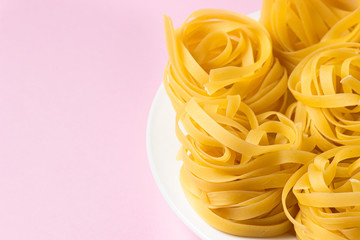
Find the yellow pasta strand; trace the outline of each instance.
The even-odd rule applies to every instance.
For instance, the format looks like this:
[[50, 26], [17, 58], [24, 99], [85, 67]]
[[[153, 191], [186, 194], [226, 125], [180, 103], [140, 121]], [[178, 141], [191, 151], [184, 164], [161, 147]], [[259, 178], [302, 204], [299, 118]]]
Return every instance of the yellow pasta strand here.
[[336, 144], [331, 141], [325, 138], [316, 127], [313, 120], [310, 116], [308, 112], [308, 107], [299, 101], [294, 103], [289, 106], [286, 112], [286, 116], [299, 125], [301, 129], [302, 135], [302, 143], [300, 149], [306, 151], [317, 153], [321, 153], [322, 152], [336, 147]]

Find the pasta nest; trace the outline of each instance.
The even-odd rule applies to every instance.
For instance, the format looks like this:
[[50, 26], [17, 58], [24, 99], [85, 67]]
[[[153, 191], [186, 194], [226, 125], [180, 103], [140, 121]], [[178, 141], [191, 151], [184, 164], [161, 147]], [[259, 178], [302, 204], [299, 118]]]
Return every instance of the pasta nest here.
[[313, 0], [309, 1], [289, 0], [265, 0], [262, 6], [260, 22], [266, 27], [272, 37], [275, 54], [280, 60], [285, 67], [291, 72], [300, 61], [309, 54], [322, 47], [332, 44], [343, 42], [360, 42], [360, 10], [358, 1], [354, 0]]
[[[190, 203], [201, 217], [211, 225], [222, 231], [240, 236], [265, 237], [275, 236], [286, 232], [292, 227], [283, 210], [281, 199], [282, 190], [286, 182], [292, 174], [314, 157], [313, 153], [297, 150], [302, 141], [299, 126], [282, 114], [277, 112], [268, 112], [256, 115], [246, 103], [242, 102], [239, 94], [218, 100], [191, 99], [177, 114], [176, 134], [182, 145], [177, 158], [183, 161], [180, 177], [183, 189]], [[291, 198], [288, 202], [289, 211], [295, 215], [297, 211], [296, 198]]]
[[176, 111], [193, 97], [208, 99], [220, 99], [230, 95], [240, 94], [243, 101], [251, 107], [255, 113], [261, 113], [269, 110], [280, 111], [284, 109], [286, 103], [287, 83], [287, 73], [285, 69], [273, 55], [271, 41], [269, 35], [263, 26], [249, 17], [230, 11], [210, 9], [195, 11], [178, 29], [174, 29], [170, 18], [165, 15], [164, 19], [167, 45], [169, 56], [169, 61], [165, 71], [164, 84], [166, 90]]
[[[307, 139], [313, 142], [308, 144], [316, 145], [323, 151], [337, 146], [346, 145], [360, 145], [360, 139], [360, 54], [360, 43], [343, 43], [330, 46], [320, 50], [309, 56], [296, 67], [289, 78], [289, 88], [296, 99], [304, 105], [300, 111], [300, 116], [294, 122], [302, 122], [307, 131], [307, 135], [317, 135], [311, 139]], [[294, 111], [294, 107], [287, 112], [289, 117]], [[304, 119], [308, 116], [309, 120]]]
[[299, 240], [335, 239], [350, 240], [357, 240], [360, 232], [360, 146], [344, 146], [332, 149], [316, 156], [311, 163], [303, 167], [294, 174], [285, 186], [284, 191], [283, 202], [285, 203], [286, 196], [293, 185], [293, 193], [297, 199], [300, 210], [294, 220], [287, 211], [289, 217], [293, 223]]

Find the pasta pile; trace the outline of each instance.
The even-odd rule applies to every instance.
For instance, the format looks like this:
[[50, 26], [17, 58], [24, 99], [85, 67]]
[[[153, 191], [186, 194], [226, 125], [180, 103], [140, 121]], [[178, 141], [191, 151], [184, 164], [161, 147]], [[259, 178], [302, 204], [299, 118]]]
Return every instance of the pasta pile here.
[[287, 183], [284, 189], [283, 200], [284, 205], [286, 205], [285, 200], [288, 193], [292, 187], [299, 205], [300, 210], [295, 219], [287, 212], [289, 219], [293, 222], [298, 239], [303, 240], [332, 239], [359, 239], [360, 233], [360, 145], [348, 146], [334, 148], [318, 155], [314, 159], [309, 165], [303, 167], [295, 173]]
[[[256, 116], [252, 110], [236, 95], [223, 100], [214, 100], [210, 101], [194, 99], [190, 100], [182, 110], [177, 113], [177, 123], [176, 130], [177, 136], [182, 144], [178, 157], [183, 163], [180, 176], [184, 192], [198, 214], [214, 227], [231, 234], [254, 237], [266, 237], [275, 236], [286, 232], [292, 227], [283, 211], [281, 200], [281, 195], [284, 185], [294, 172], [313, 158], [314, 154], [308, 152], [293, 150], [298, 148], [301, 140], [301, 135], [296, 124], [278, 112], [267, 112]], [[294, 214], [298, 211], [294, 197], [288, 201], [289, 211]], [[186, 129], [186, 134], [180, 129]]]
[[323, 151], [333, 148], [340, 145], [360, 145], [360, 61], [360, 43], [342, 43], [327, 47], [316, 53], [311, 55], [299, 64], [292, 73], [289, 79], [289, 88], [297, 100], [303, 104], [305, 113], [311, 120], [311, 124], [309, 124], [309, 135], [317, 135], [310, 140], [313, 146], [317, 145]]
[[[360, 37], [359, 10], [355, 1], [313, 1], [265, 0], [261, 19], [265, 27], [246, 16], [230, 11], [210, 9], [195, 11], [179, 28], [174, 29], [171, 19], [165, 15], [164, 20], [169, 60], [164, 73], [164, 86], [176, 113], [176, 136], [182, 144], [177, 156], [183, 163], [180, 173], [180, 182], [190, 204], [205, 221], [217, 229], [230, 234], [249, 237], [270, 237], [280, 235], [294, 228], [300, 240], [332, 239], [353, 240], [360, 238], [360, 43], [353, 43]], [[310, 9], [316, 7], [320, 10], [314, 14], [316, 21], [315, 27], [305, 26]], [[282, 63], [292, 71], [288, 78], [287, 70]], [[300, 22], [302, 23], [295, 33], [294, 27]], [[274, 41], [274, 51], [278, 58], [273, 55], [272, 37]]]
[[261, 11], [261, 21], [268, 30], [272, 37], [275, 54], [282, 60], [282, 64], [290, 71], [307, 55], [320, 48], [332, 44], [344, 42], [360, 42], [360, 11], [358, 1], [354, 0], [308, 0], [304, 1], [294, 0], [263, 0], [263, 5]]
[[228, 11], [227, 10], [201, 10], [193, 12], [181, 27], [175, 30], [169, 17], [164, 17], [165, 28], [169, 59], [169, 63], [165, 71], [164, 84], [168, 95], [176, 111], [193, 97], [208, 99], [222, 99], [229, 95], [241, 95], [242, 100], [250, 106], [257, 114], [269, 110], [284, 111], [287, 93], [287, 72], [273, 56], [270, 37], [265, 29], [254, 20], [246, 16]]

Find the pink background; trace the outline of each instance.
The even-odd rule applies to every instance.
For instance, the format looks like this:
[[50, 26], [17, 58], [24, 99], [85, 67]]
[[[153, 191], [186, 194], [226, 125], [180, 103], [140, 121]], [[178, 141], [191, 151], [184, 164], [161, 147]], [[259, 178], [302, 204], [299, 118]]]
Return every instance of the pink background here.
[[147, 158], [145, 136], [147, 118], [152, 100], [162, 80], [162, 73], [167, 60], [162, 21], [163, 12], [172, 17], [177, 27], [193, 11], [200, 8], [223, 8], [247, 14], [260, 9], [261, 0], [200, 0], [167, 1], [163, 0], [130, 1], [112, 0], [22, 0], [0, 0], [0, 239], [13, 240], [48, 240], [67, 239], [74, 240], [157, 239], [198, 239], [180, 220], [172, 211], [161, 195], [151, 174]]

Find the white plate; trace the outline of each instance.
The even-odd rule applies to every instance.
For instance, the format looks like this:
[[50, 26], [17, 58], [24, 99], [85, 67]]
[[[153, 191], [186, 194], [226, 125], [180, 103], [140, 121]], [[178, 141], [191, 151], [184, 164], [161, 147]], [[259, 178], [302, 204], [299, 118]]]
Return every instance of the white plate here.
[[[162, 194], [170, 206], [188, 227], [197, 235], [202, 239], [207, 240], [250, 240], [251, 238], [238, 237], [224, 233], [215, 229], [202, 220], [192, 208], [187, 201], [181, 187], [179, 180], [179, 174], [182, 163], [175, 160], [180, 144], [175, 135], [175, 113], [167, 96], [163, 85], [161, 85], [153, 101], [148, 119], [147, 132], [147, 148], [148, 156], [152, 173]], [[295, 236], [289, 234], [274, 238], [265, 238], [268, 240], [276, 240], [280, 239], [287, 240], [295, 240]], [[258, 19], [261, 12], [256, 12], [248, 16]]]

